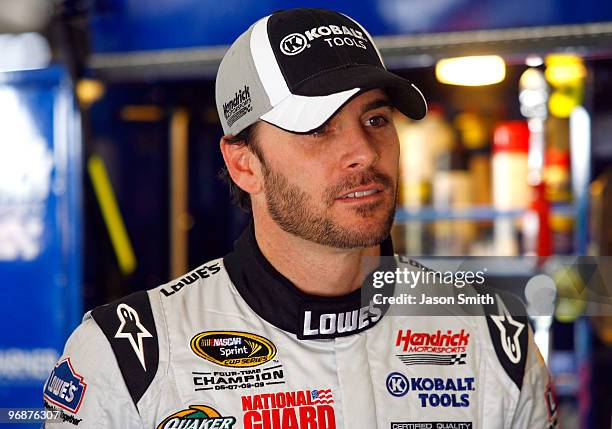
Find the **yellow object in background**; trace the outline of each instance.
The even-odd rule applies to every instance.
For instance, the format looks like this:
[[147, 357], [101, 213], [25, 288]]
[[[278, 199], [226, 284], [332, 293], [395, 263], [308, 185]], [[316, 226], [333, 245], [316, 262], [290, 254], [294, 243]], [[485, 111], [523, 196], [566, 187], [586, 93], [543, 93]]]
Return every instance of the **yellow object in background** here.
[[581, 82], [586, 77], [587, 71], [585, 66], [581, 57], [573, 54], [549, 54], [545, 60], [546, 68], [545, 75], [548, 82], [552, 85], [557, 87]]
[[120, 269], [124, 275], [130, 274], [135, 270], [136, 264], [135, 256], [111, 185], [103, 160], [97, 155], [92, 155], [88, 161], [87, 167], [98, 202], [115, 252]]
[[582, 103], [584, 92], [584, 81], [587, 75], [587, 70], [582, 59], [579, 56], [571, 54], [552, 54], [547, 56], [545, 61], [546, 67], [545, 75], [546, 79], [554, 89], [549, 98], [549, 110], [551, 114], [560, 118], [565, 118], [569, 117], [574, 108]]

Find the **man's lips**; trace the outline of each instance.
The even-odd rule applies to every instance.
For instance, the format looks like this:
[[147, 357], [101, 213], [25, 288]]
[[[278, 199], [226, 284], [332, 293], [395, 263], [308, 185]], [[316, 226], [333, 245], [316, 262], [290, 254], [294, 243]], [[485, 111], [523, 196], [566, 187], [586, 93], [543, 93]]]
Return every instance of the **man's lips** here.
[[336, 199], [338, 200], [345, 201], [362, 201], [367, 198], [367, 199], [374, 198], [378, 197], [384, 190], [384, 185], [369, 185], [367, 186], [361, 186], [344, 193]]

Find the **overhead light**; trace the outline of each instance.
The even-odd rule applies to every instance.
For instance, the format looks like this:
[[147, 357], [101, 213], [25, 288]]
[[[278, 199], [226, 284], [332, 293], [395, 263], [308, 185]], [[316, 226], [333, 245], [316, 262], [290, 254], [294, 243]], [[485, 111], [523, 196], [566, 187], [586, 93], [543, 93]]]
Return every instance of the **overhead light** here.
[[443, 59], [436, 64], [436, 78], [442, 83], [466, 86], [479, 86], [495, 84], [504, 80], [506, 73], [504, 60], [500, 57], [495, 55], [489, 56], [472, 56]]

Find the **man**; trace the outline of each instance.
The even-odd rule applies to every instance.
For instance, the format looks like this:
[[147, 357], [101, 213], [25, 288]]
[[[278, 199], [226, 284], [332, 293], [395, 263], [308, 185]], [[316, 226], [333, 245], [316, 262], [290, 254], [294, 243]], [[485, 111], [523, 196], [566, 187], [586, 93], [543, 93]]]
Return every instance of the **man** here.
[[[394, 260], [389, 233], [394, 216], [398, 177], [399, 141], [392, 122], [394, 108], [417, 120], [426, 114], [425, 100], [413, 84], [386, 71], [370, 36], [359, 24], [344, 15], [317, 9], [293, 9], [272, 14], [254, 24], [233, 44], [220, 65], [216, 85], [217, 106], [225, 134], [220, 143], [230, 183], [238, 201], [253, 214], [253, 221], [236, 243], [234, 251], [154, 290], [137, 293], [88, 313], [70, 340], [44, 388], [46, 407], [59, 411], [63, 426], [130, 428], [233, 428], [260, 429], [544, 427], [555, 422], [547, 406], [548, 376], [525, 321], [507, 313], [476, 317], [388, 316], [388, 307], [362, 299], [362, 285], [371, 272], [386, 267], [383, 257]], [[411, 270], [423, 268], [412, 262]]]

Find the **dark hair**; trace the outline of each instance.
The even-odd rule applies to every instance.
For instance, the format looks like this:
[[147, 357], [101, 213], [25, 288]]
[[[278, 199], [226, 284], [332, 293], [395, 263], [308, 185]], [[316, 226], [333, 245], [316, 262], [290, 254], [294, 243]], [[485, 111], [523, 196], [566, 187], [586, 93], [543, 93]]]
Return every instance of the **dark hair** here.
[[[228, 184], [232, 202], [245, 212], [251, 212], [251, 202], [250, 195], [239, 187], [232, 179], [226, 165], [218, 173], [219, 178]], [[226, 138], [226, 142], [229, 144], [245, 146], [263, 163], [263, 157], [256, 140], [256, 130], [258, 123], [254, 123], [237, 134], [233, 136]]]

